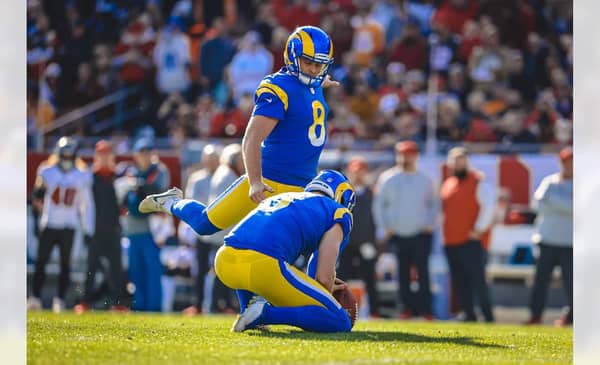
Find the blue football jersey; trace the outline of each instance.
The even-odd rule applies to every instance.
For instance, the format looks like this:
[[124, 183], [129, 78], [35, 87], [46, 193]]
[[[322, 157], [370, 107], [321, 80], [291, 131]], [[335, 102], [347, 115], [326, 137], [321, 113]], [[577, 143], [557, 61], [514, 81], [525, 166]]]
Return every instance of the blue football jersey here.
[[318, 249], [322, 236], [337, 223], [341, 225], [344, 236], [340, 250], [342, 250], [352, 228], [352, 215], [350, 211], [329, 197], [309, 192], [294, 192], [279, 194], [263, 201], [236, 226], [225, 238], [225, 245], [241, 249], [251, 249], [292, 264], [301, 255], [309, 256]]
[[324, 99], [322, 87], [311, 88], [303, 84], [294, 76], [287, 73], [284, 66], [279, 72], [269, 75], [262, 80], [255, 93], [255, 106], [252, 115], [260, 115], [276, 119], [279, 121], [273, 130], [262, 143], [262, 172], [264, 177], [287, 185], [305, 186], [317, 173], [318, 161], [327, 138], [327, 118], [329, 109]]

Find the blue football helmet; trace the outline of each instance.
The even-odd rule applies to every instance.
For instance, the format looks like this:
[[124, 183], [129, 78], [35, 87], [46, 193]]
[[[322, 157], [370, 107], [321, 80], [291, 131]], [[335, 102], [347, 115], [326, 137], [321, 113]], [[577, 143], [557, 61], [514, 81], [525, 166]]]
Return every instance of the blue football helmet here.
[[[333, 45], [329, 36], [320, 28], [313, 26], [303, 26], [295, 29], [293, 33], [289, 36], [284, 53], [284, 61], [288, 71], [306, 85], [310, 87], [319, 87], [324, 80], [333, 61]], [[302, 57], [322, 65], [320, 73], [315, 77], [302, 72], [299, 64], [301, 56]]]
[[349, 182], [345, 175], [335, 170], [328, 170], [323, 170], [312, 180], [308, 183], [304, 190], [308, 192], [319, 192], [323, 193], [350, 210], [352, 210], [356, 202], [356, 196], [354, 188]]

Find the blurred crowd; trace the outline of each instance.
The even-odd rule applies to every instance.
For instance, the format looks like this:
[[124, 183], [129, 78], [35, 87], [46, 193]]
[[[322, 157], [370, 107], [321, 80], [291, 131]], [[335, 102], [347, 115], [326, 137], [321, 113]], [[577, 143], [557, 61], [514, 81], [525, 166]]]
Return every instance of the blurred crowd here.
[[[121, 128], [129, 134], [144, 128], [156, 136], [170, 137], [174, 146], [186, 138], [241, 137], [253, 107], [253, 93], [262, 77], [283, 67], [283, 50], [288, 36], [297, 25], [318, 25], [328, 32], [333, 40], [335, 62], [330, 75], [343, 86], [328, 89], [326, 98], [330, 108], [330, 143], [339, 147], [349, 147], [355, 139], [370, 139], [391, 147], [398, 139], [421, 141], [434, 134], [441, 141], [456, 142], [541, 143], [570, 144], [572, 139], [573, 23], [572, 0], [259, 0], [247, 1], [225, 0], [95, 0], [27, 0], [28, 131], [33, 133], [64, 113], [134, 85], [140, 90], [126, 103], [136, 111]], [[93, 133], [88, 124], [79, 124], [74, 134], [88, 136]], [[435, 130], [428, 130], [429, 120], [437, 120]]]

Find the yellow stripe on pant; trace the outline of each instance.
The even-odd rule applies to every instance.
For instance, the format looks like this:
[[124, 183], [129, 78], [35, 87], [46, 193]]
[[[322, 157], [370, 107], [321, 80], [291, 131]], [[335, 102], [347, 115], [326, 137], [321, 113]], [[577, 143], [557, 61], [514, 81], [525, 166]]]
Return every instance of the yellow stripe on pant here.
[[[275, 306], [294, 307], [313, 305], [327, 307], [327, 304], [340, 306], [329, 292], [319, 283], [291, 265], [283, 263], [285, 271], [293, 276], [296, 283], [292, 282], [286, 278], [282, 272], [281, 262], [274, 258], [256, 251], [239, 249], [229, 246], [222, 246], [218, 251], [215, 258], [215, 271], [221, 281], [230, 288], [246, 290], [261, 296]], [[310, 293], [319, 292], [312, 297]], [[323, 301], [330, 301], [324, 304]], [[318, 300], [315, 296], [320, 297]]]
[[[207, 208], [207, 214], [211, 223], [222, 230], [236, 224], [240, 221], [252, 210], [258, 205], [249, 198], [249, 190], [250, 186], [247, 176], [243, 175], [226, 190], [217, 197]], [[297, 186], [284, 184], [267, 179], [263, 179], [265, 184], [274, 189], [274, 193], [265, 192], [267, 197], [286, 192], [301, 192], [305, 188]]]

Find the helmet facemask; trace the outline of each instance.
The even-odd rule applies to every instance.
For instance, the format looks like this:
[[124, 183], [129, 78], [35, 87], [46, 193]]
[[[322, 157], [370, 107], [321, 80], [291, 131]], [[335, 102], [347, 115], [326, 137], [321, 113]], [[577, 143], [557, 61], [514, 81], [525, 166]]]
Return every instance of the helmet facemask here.
[[[328, 72], [333, 60], [329, 60], [325, 62], [322, 62], [314, 58], [309, 57], [305, 55], [300, 56], [302, 57], [295, 57], [294, 62], [297, 69], [297, 76], [300, 81], [304, 84], [310, 87], [317, 87], [321, 86]], [[316, 76], [303, 72], [300, 64], [301, 62], [301, 58], [318, 64], [322, 67], [319, 72]]]
[[59, 161], [58, 163], [60, 168], [65, 171], [71, 170], [74, 166], [74, 164], [75, 156], [73, 155], [63, 154], [59, 156]]

